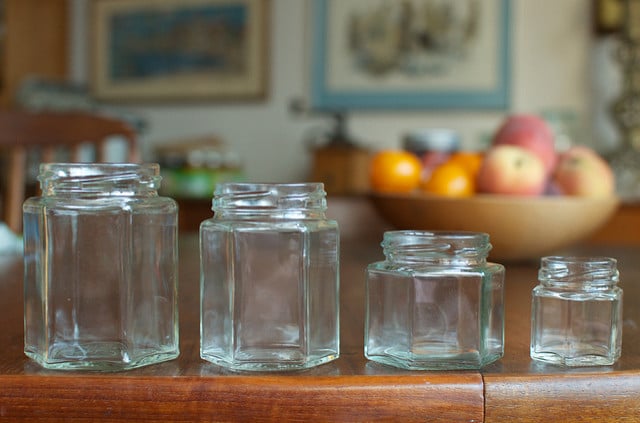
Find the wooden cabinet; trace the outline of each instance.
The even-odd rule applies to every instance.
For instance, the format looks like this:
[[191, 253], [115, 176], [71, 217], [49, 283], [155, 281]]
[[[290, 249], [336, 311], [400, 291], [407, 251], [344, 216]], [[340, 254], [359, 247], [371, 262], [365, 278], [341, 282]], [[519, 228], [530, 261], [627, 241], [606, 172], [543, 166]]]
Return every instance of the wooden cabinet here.
[[3, 10], [1, 23], [2, 27], [0, 46], [0, 106], [7, 107], [12, 104], [16, 92], [24, 78], [30, 76], [50, 77], [63, 79], [67, 76], [68, 60], [69, 30], [68, 25], [68, 0], [0, 0], [0, 6]]

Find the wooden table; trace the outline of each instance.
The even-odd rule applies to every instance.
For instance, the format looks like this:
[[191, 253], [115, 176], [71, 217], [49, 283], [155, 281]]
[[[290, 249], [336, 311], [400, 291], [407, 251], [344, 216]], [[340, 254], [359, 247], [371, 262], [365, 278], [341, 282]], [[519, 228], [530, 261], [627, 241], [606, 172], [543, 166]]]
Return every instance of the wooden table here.
[[225, 421], [331, 421], [475, 422], [626, 421], [640, 421], [640, 304], [636, 299], [640, 293], [640, 247], [585, 246], [574, 251], [584, 254], [617, 256], [625, 290], [623, 353], [617, 365], [601, 368], [563, 369], [533, 363], [529, 357], [530, 291], [536, 283], [538, 262], [507, 264], [506, 356], [482, 371], [422, 372], [403, 371], [366, 361], [363, 355], [364, 266], [381, 258], [381, 251], [376, 242], [343, 241], [341, 256], [341, 356], [338, 360], [311, 370], [294, 373], [261, 374], [229, 373], [199, 358], [198, 273], [197, 239], [193, 234], [181, 237], [180, 306], [181, 354], [178, 360], [127, 372], [108, 374], [43, 370], [23, 355], [21, 260], [4, 260], [0, 265], [0, 309], [3, 315], [0, 325], [0, 420], [39, 422], [67, 419], [75, 421]]

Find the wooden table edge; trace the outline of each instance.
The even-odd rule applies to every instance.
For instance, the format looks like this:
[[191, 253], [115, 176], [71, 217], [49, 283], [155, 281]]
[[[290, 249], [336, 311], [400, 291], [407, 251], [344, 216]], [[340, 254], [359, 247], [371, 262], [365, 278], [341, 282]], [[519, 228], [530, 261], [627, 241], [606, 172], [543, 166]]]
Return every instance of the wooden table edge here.
[[485, 422], [518, 422], [522, 421], [533, 422], [568, 421], [595, 422], [640, 422], [640, 370], [599, 372], [596, 379], [593, 372], [575, 373], [531, 374], [483, 374], [485, 396]]
[[129, 421], [143, 418], [147, 421], [309, 421], [385, 421], [482, 422], [484, 417], [484, 405], [482, 377], [478, 372], [449, 374], [328, 376], [304, 376], [300, 377], [247, 375], [201, 376], [145, 376], [141, 377], [89, 375], [10, 375], [0, 376], [0, 417], [33, 422], [61, 419], [86, 420]]

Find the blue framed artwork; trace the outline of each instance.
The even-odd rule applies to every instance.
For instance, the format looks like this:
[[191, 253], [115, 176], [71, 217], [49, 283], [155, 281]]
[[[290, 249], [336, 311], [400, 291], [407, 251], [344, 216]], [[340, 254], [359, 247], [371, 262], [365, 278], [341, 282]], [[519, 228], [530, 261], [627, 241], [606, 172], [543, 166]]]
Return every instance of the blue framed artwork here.
[[316, 110], [376, 109], [507, 109], [509, 102], [510, 72], [510, 0], [316, 0], [312, 0], [313, 35], [312, 40], [310, 106]]
[[214, 99], [236, 99], [259, 98], [265, 94], [267, 77], [267, 20], [269, 1], [265, 0], [97, 0], [92, 3], [93, 9], [92, 91], [96, 97], [103, 99], [134, 100]]

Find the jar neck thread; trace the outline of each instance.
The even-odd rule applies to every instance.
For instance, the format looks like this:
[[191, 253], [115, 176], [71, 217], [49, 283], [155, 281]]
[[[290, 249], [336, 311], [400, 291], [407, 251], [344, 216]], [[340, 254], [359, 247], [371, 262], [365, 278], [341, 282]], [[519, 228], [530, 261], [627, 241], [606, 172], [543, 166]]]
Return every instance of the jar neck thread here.
[[155, 164], [126, 164], [60, 163], [48, 163], [40, 165], [40, 172], [38, 177], [44, 196], [99, 197], [146, 196], [157, 196], [157, 190], [160, 185], [161, 178], [159, 174], [159, 166]]
[[222, 183], [216, 187], [212, 204], [212, 209], [218, 218], [227, 217], [248, 218], [261, 216], [263, 217], [291, 219], [310, 218], [324, 218], [326, 207], [326, 194], [322, 183], [273, 184], [232, 183]]
[[483, 265], [491, 248], [488, 235], [483, 233], [463, 232], [415, 231], [389, 231], [384, 234], [382, 245], [385, 256], [389, 261], [397, 263], [470, 266]]
[[541, 258], [541, 266], [539, 270], [539, 280], [544, 286], [560, 289], [574, 290], [587, 289], [607, 289], [615, 286], [619, 281], [619, 272], [617, 268], [617, 262], [615, 259], [606, 257], [565, 257], [551, 256]]

